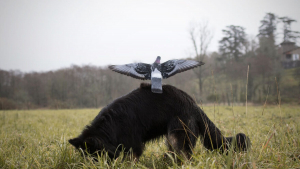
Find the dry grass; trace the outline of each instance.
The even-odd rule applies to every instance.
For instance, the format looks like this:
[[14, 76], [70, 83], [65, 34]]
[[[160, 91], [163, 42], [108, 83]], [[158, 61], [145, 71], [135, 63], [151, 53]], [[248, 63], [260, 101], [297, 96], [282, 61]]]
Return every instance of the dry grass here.
[[171, 158], [162, 158], [167, 151], [163, 140], [153, 142], [146, 144], [146, 150], [137, 163], [128, 161], [122, 163], [120, 159], [114, 160], [110, 162], [105, 155], [98, 158], [99, 162], [92, 162], [90, 157], [83, 158], [68, 142], [67, 140], [78, 135], [86, 124], [87, 124], [98, 114], [99, 110], [95, 109], [57, 110], [4, 111], [0, 112], [0, 168], [300, 168], [300, 106], [283, 105], [280, 109], [278, 106], [266, 106], [262, 116], [263, 106], [248, 106], [248, 113], [246, 117], [245, 107], [240, 106], [236, 107], [226, 106], [207, 106], [203, 107], [204, 110], [212, 120], [227, 137], [242, 132], [250, 137], [252, 144], [252, 148], [250, 152], [246, 153], [233, 153], [231, 152], [227, 155], [206, 151], [199, 141], [194, 151], [195, 152], [191, 160], [183, 163], [179, 164]]

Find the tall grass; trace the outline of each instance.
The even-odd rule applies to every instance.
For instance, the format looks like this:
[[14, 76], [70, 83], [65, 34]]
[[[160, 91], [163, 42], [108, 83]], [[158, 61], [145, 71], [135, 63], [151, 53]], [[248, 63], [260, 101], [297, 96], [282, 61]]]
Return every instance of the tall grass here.
[[279, 106], [265, 106], [256, 107], [248, 105], [247, 115], [246, 117], [245, 107], [217, 106], [205, 106], [202, 108], [226, 136], [231, 136], [236, 134], [242, 132], [250, 137], [252, 144], [251, 152], [243, 153], [237, 153], [231, 152], [227, 155], [208, 151], [198, 142], [191, 160], [180, 163], [170, 156], [164, 156], [165, 153], [173, 154], [167, 150], [163, 139], [153, 142], [147, 143], [145, 152], [137, 162], [126, 160], [122, 162], [122, 157], [110, 161], [103, 151], [98, 158], [98, 162], [93, 161], [90, 156], [82, 157], [80, 152], [75, 150], [68, 142], [68, 139], [75, 137], [82, 131], [83, 127], [89, 123], [97, 115], [99, 110], [95, 109], [67, 110], [56, 110], [4, 111], [0, 112], [0, 168], [300, 168], [300, 129], [299, 125], [300, 117], [300, 107], [296, 106], [282, 105], [279, 110]]

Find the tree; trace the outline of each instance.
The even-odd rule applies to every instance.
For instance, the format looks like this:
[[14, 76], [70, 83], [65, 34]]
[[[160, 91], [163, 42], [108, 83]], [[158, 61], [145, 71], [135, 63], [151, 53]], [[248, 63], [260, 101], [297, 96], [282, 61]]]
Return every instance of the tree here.
[[278, 23], [278, 18], [275, 14], [271, 13], [267, 13], [261, 21], [260, 20], [261, 24], [259, 28], [259, 34], [257, 35], [259, 38], [259, 46], [258, 53], [259, 53], [261, 57], [262, 55], [267, 56], [272, 58], [276, 58], [276, 51], [277, 51], [275, 43], [276, 36], [276, 31]]
[[261, 24], [259, 28], [259, 34], [257, 35], [259, 38], [259, 45], [260, 43], [259, 53], [266, 56], [275, 58], [274, 57], [276, 56], [275, 35], [277, 27], [278, 22], [278, 18], [275, 14], [271, 13], [267, 13], [264, 17], [263, 20], [259, 21], [261, 22]]
[[295, 22], [297, 21], [288, 17], [281, 17], [279, 18], [283, 23], [283, 28], [284, 32], [283, 33], [284, 37], [283, 41], [296, 41], [300, 36], [300, 32], [296, 31], [292, 31], [291, 29], [291, 25], [294, 21]]
[[294, 74], [293, 75], [296, 80], [298, 80], [298, 87], [299, 85], [298, 90], [298, 96], [299, 102], [298, 102], [300, 105], [300, 96], [299, 98], [300, 94], [300, 89], [299, 91], [300, 87], [300, 68], [296, 68], [294, 71]]
[[[194, 51], [196, 55], [196, 60], [200, 61], [204, 61], [206, 56], [207, 56], [207, 49], [213, 37], [213, 32], [209, 26], [208, 21], [204, 21], [196, 24], [193, 24], [190, 29], [189, 32], [192, 43], [193, 43]], [[203, 90], [203, 84], [204, 80], [203, 75], [204, 77], [205, 70], [204, 68], [200, 66], [199, 68], [195, 69], [194, 70], [198, 78], [199, 82], [198, 82], [200, 93], [201, 94]]]
[[277, 28], [278, 21], [278, 17], [274, 14], [272, 13], [268, 13], [264, 16], [263, 20], [259, 21], [261, 22], [261, 26], [259, 28], [259, 33], [258, 35], [260, 38], [265, 37], [270, 39], [273, 43], [274, 45], [275, 41], [275, 32]]
[[[259, 38], [259, 45], [257, 58], [254, 59], [254, 63], [253, 66], [255, 70], [254, 69], [254, 74], [261, 75], [261, 81], [258, 85], [262, 86], [262, 91], [264, 95], [267, 95], [269, 90], [268, 89], [268, 84], [272, 83], [274, 80], [274, 76], [275, 76], [278, 82], [278, 84], [281, 78], [282, 67], [280, 63], [280, 56], [281, 56], [278, 52], [278, 48], [277, 48], [275, 43], [277, 26], [279, 22], [279, 17], [272, 13], [267, 13], [261, 21], [261, 24], [259, 28], [259, 34], [257, 35]], [[260, 96], [259, 97], [261, 100], [261, 92], [259, 92]]]
[[25, 84], [25, 88], [30, 96], [34, 104], [40, 107], [44, 107], [47, 106], [47, 95], [46, 86], [45, 75], [42, 73], [32, 72], [34, 73], [28, 73], [24, 75]]
[[258, 48], [258, 44], [256, 40], [256, 36], [248, 36], [248, 39], [245, 44], [245, 56], [248, 57], [254, 57], [256, 54]]
[[223, 57], [224, 57], [227, 59], [235, 59], [237, 62], [244, 52], [246, 42], [247, 42], [246, 38], [246, 34], [243, 27], [239, 26], [231, 25], [226, 27], [228, 28], [223, 30], [222, 31], [225, 36], [219, 41], [220, 47], [219, 45], [219, 50]]

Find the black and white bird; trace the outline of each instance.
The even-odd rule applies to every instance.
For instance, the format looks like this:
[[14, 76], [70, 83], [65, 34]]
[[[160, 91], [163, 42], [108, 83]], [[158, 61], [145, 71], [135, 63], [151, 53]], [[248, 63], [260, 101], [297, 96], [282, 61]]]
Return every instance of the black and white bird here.
[[151, 89], [153, 93], [162, 93], [162, 78], [165, 79], [170, 77], [178, 73], [203, 65], [204, 63], [200, 61], [188, 60], [170, 60], [163, 63], [160, 63], [161, 56], [158, 56], [153, 64], [139, 63], [134, 63], [122, 65], [110, 65], [109, 68], [114, 71], [135, 78], [143, 80], [150, 80], [151, 78]]

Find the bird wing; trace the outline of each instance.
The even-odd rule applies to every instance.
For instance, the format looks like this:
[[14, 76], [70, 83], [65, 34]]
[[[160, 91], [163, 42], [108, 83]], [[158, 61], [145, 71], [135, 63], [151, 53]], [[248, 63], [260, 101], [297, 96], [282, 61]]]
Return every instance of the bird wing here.
[[200, 66], [204, 64], [204, 62], [191, 60], [170, 60], [161, 64], [161, 70], [160, 70], [164, 79], [174, 75], [181, 72], [194, 68], [198, 66]]
[[143, 80], [147, 80], [151, 78], [151, 66], [150, 64], [140, 63], [131, 63], [133, 64], [117, 65], [110, 65], [109, 68], [114, 71], [131, 77]]

